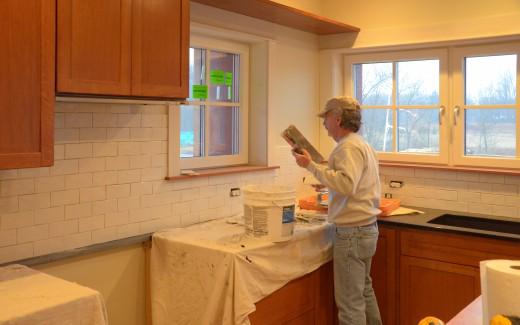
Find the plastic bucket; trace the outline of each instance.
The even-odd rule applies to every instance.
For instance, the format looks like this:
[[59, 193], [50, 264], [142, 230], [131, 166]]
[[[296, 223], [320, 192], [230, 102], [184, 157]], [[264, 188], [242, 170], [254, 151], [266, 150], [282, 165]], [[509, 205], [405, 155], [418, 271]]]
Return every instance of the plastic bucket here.
[[287, 241], [291, 239], [294, 231], [295, 209], [295, 200], [296, 196], [295, 189], [289, 186], [260, 184], [262, 185], [251, 185], [245, 186], [242, 190], [244, 197], [244, 222], [246, 230], [246, 234], [253, 237], [275, 242]]

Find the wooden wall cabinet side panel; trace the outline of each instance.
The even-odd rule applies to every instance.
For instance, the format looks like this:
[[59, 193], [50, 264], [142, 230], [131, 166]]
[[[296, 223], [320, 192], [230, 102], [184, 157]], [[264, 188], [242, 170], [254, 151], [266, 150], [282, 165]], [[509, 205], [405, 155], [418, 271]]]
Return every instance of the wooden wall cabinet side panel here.
[[427, 316], [434, 316], [446, 321], [452, 318], [463, 308], [480, 295], [480, 274], [478, 268], [406, 256], [401, 256], [400, 265], [400, 325], [415, 325], [423, 318]]
[[5, 0], [0, 2], [0, 43], [2, 47], [0, 54], [0, 126], [0, 169], [30, 167], [50, 166], [53, 162], [54, 136], [54, 46], [55, 24], [55, 0]]
[[383, 226], [379, 226], [379, 235], [376, 253], [372, 261], [371, 274], [373, 285], [381, 315], [383, 324], [388, 325], [397, 325], [397, 301], [398, 297], [397, 292], [398, 282], [397, 273], [398, 262], [397, 239], [397, 231], [393, 229]]
[[184, 98], [188, 97], [189, 67], [189, 0], [133, 0], [132, 29], [132, 95], [143, 97]]
[[130, 95], [131, 87], [131, 0], [58, 0], [57, 15], [57, 92], [62, 93], [90, 94], [99, 95]]

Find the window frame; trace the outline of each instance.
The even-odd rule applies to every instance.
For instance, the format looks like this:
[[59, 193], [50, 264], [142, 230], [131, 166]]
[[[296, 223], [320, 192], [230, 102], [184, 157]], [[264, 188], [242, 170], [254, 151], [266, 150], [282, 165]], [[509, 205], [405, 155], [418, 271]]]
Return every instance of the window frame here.
[[[217, 51], [236, 54], [240, 54], [239, 97], [239, 102], [215, 102], [209, 101], [209, 95], [207, 100], [187, 99], [182, 103], [176, 103], [169, 111], [169, 121], [170, 125], [169, 136], [169, 156], [170, 162], [169, 175], [179, 175], [185, 170], [220, 167], [248, 164], [248, 140], [249, 128], [248, 124], [249, 114], [249, 60], [250, 50], [248, 44], [235, 41], [218, 38], [213, 36], [197, 35], [192, 34], [190, 37], [190, 48], [201, 48], [210, 51]], [[205, 151], [204, 156], [180, 158], [180, 105], [232, 107], [239, 107], [239, 121], [238, 126], [239, 132], [238, 136], [239, 142], [239, 155], [233, 155], [207, 156], [209, 135], [208, 129], [210, 124], [205, 122], [204, 138], [205, 146]], [[206, 85], [208, 85], [208, 95], [210, 90], [208, 82], [210, 69], [209, 62], [209, 57], [206, 60]], [[209, 121], [209, 109], [204, 109], [205, 121]]]
[[[353, 69], [354, 64], [373, 63], [381, 63], [385, 62], [392, 63], [392, 102], [390, 106], [366, 106], [362, 105], [362, 108], [379, 109], [391, 109], [393, 122], [392, 133], [392, 152], [377, 152], [379, 160], [387, 162], [408, 163], [412, 162], [426, 164], [449, 164], [449, 139], [448, 114], [447, 109], [449, 100], [448, 93], [449, 84], [448, 73], [448, 50], [445, 48], [432, 48], [433, 49], [387, 51], [353, 54], [345, 54], [343, 59], [344, 65], [344, 93], [353, 96], [355, 92], [353, 78], [354, 74]], [[396, 94], [397, 89], [396, 84], [397, 75], [395, 69], [397, 62], [402, 61], [430, 60], [433, 59], [439, 60], [439, 154], [409, 153], [397, 152], [397, 110], [398, 108]], [[406, 108], [419, 109], [424, 109], [424, 105], [407, 105]], [[428, 107], [426, 109], [430, 109], [433, 107]]]
[[[520, 72], [520, 41], [512, 42], [487, 44], [453, 47], [451, 54], [452, 98], [451, 122], [453, 130], [453, 143], [452, 156], [453, 164], [457, 166], [487, 167], [491, 166], [499, 168], [519, 169], [520, 163]], [[509, 54], [517, 54], [516, 73], [516, 97], [515, 104], [473, 105], [465, 105], [465, 61], [465, 57], [504, 55]], [[510, 158], [504, 157], [466, 156], [464, 153], [465, 141], [465, 120], [466, 110], [477, 109], [480, 108], [492, 109], [507, 108], [511, 108], [515, 109], [516, 115], [516, 157]], [[460, 109], [457, 115], [456, 108]]]

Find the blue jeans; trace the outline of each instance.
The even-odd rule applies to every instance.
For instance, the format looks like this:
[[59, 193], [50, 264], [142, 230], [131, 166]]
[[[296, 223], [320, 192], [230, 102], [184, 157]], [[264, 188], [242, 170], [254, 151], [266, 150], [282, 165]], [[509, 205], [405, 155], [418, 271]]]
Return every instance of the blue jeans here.
[[335, 299], [339, 314], [339, 325], [378, 325], [382, 324], [381, 318], [376, 299], [372, 286], [372, 280], [370, 276], [371, 261], [376, 249], [378, 234], [378, 228], [376, 223], [371, 225], [358, 227], [337, 227], [336, 231], [333, 250], [334, 281], [335, 293]]

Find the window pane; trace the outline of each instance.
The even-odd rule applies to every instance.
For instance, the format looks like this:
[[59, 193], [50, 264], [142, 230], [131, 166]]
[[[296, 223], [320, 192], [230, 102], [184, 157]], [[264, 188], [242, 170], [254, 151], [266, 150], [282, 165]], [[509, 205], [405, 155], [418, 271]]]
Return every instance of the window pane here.
[[180, 158], [200, 157], [202, 152], [203, 152], [201, 139], [204, 139], [202, 134], [203, 130], [202, 123], [203, 125], [203, 106], [187, 105], [182, 105], [180, 109], [181, 120], [180, 125], [181, 130], [180, 135]]
[[398, 109], [398, 152], [439, 153], [439, 109]]
[[193, 97], [193, 85], [205, 85], [205, 62], [206, 50], [202, 49], [194, 48], [190, 48], [189, 53], [189, 76], [190, 80], [189, 85], [189, 98], [192, 99]]
[[434, 105], [439, 104], [439, 60], [423, 60], [419, 61], [415, 61], [397, 62], [397, 102], [399, 106], [406, 105]]
[[470, 156], [503, 156], [512, 157], [516, 155], [516, 114], [514, 109], [469, 109], [465, 111], [465, 155]]
[[363, 105], [390, 105], [392, 100], [392, 63], [372, 63], [368, 64], [354, 64], [354, 90], [356, 99]]
[[466, 58], [465, 63], [465, 86], [466, 96], [465, 100], [467, 105], [504, 104], [514, 104], [516, 97], [516, 67], [517, 55], [500, 55], [498, 56], [474, 57]]
[[209, 155], [212, 156], [238, 154], [238, 139], [239, 129], [238, 131], [239, 112], [238, 107], [209, 106]]
[[239, 101], [238, 94], [239, 96], [239, 56], [240, 55], [215, 51], [211, 51], [210, 56], [210, 92], [209, 97], [211, 101], [216, 101], [235, 102]]
[[389, 152], [392, 151], [392, 132], [393, 118], [391, 109], [362, 109], [362, 122], [361, 133], [370, 145], [377, 151]]

